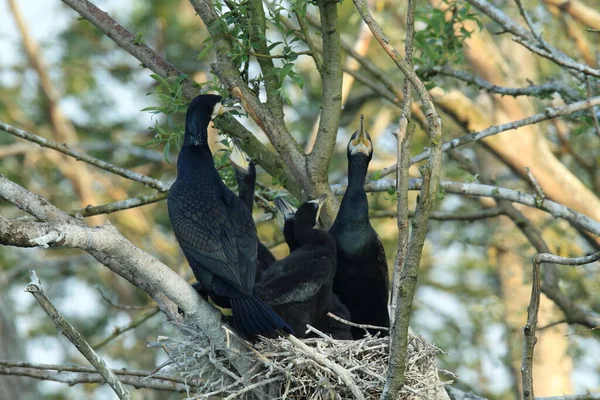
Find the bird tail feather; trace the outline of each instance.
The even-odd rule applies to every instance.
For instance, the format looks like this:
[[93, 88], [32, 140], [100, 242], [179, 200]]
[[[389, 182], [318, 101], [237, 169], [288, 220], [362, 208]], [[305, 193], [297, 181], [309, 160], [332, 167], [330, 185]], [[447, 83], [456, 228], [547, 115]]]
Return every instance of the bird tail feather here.
[[236, 327], [244, 336], [265, 335], [279, 330], [294, 334], [293, 329], [276, 313], [265, 303], [257, 297], [241, 297], [230, 299], [232, 308], [234, 323]]

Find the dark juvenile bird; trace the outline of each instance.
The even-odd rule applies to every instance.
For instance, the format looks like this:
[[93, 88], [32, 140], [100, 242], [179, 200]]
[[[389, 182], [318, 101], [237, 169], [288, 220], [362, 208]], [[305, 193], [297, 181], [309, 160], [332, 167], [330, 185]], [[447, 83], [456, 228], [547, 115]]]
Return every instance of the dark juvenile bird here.
[[[229, 158], [230, 163], [234, 170], [238, 186], [238, 196], [243, 202], [252, 215], [256, 178], [256, 168], [255, 164], [245, 152], [234, 142], [232, 151]], [[276, 261], [275, 257], [263, 243], [258, 240], [257, 257], [256, 281], [258, 281], [263, 271]]]
[[195, 286], [204, 297], [208, 297], [219, 307], [231, 307], [235, 326], [243, 336], [268, 333], [283, 329], [291, 332], [289, 326], [261, 300], [253, 295], [257, 252], [257, 233], [251, 214], [244, 204], [222, 181], [216, 169], [207, 140], [207, 128], [213, 117], [231, 109], [219, 95], [200, 95], [191, 102], [186, 114], [184, 142], [177, 163], [177, 179], [170, 189], [168, 200], [169, 218], [178, 241], [198, 282]]
[[[277, 208], [277, 219], [283, 227], [284, 237], [290, 250], [290, 255], [284, 259], [273, 264], [271, 268], [264, 273], [261, 281], [257, 282], [257, 288], [264, 296], [265, 301], [272, 306], [285, 319], [290, 323], [297, 333], [304, 332], [307, 323], [337, 339], [351, 339], [349, 326], [338, 322], [327, 316], [328, 310], [345, 319], [350, 319], [349, 312], [331, 291], [335, 267], [335, 244], [330, 235], [323, 231], [314, 228], [317, 222], [317, 215], [309, 211], [315, 207], [306, 203], [297, 211], [283, 198], [278, 198], [274, 201]], [[310, 228], [311, 236], [313, 232], [322, 237], [313, 237], [312, 242], [307, 244], [304, 232]], [[297, 238], [296, 231], [297, 223], [306, 228], [299, 228], [300, 234]], [[320, 262], [318, 257], [325, 257]], [[308, 206], [309, 212], [304, 212]]]
[[255, 293], [260, 296], [295, 330], [298, 337], [304, 337], [307, 323], [313, 325], [327, 313], [331, 296], [331, 292], [336, 263], [336, 242], [328, 232], [315, 228], [325, 195], [304, 203], [298, 208], [294, 220], [294, 232], [298, 247], [287, 257], [274, 263], [263, 274], [255, 289]]
[[[364, 129], [363, 117], [361, 116], [360, 129], [353, 134], [347, 146], [348, 166], [348, 185], [337, 216], [329, 232], [336, 238], [338, 262], [332, 291], [338, 295], [342, 303], [349, 309], [352, 321], [356, 323], [387, 327], [389, 326], [389, 317], [387, 308], [388, 294], [388, 274], [387, 263], [383, 246], [377, 234], [370, 224], [368, 212], [368, 202], [364, 187], [368, 165], [372, 157], [373, 149], [372, 142], [369, 135]], [[358, 328], [352, 328], [352, 334], [355, 339], [361, 338], [364, 331]], [[368, 330], [373, 334], [378, 330]], [[385, 330], [380, 334], [386, 334]]]
[[294, 221], [296, 212], [297, 211], [284, 197], [278, 197], [274, 200], [277, 212], [277, 219], [282, 231], [290, 253], [299, 247], [295, 234], [295, 225]]

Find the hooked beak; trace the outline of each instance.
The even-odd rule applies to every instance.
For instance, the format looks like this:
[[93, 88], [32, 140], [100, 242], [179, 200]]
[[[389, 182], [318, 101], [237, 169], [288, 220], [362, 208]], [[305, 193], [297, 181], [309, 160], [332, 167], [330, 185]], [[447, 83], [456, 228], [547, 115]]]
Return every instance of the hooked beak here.
[[317, 211], [316, 220], [318, 224], [321, 210], [325, 200], [327, 196], [326, 194], [323, 194], [318, 197], [308, 202], [317, 204]]
[[242, 112], [243, 110], [241, 103], [239, 99], [230, 97], [231, 98], [226, 98], [221, 100], [221, 102], [216, 104], [213, 114], [213, 118], [224, 114], [231, 111], [235, 111]]
[[296, 209], [283, 197], [279, 197], [275, 199], [275, 204], [277, 211], [277, 217], [278, 223], [282, 229], [286, 221], [290, 220], [295, 217]]
[[360, 127], [358, 131], [354, 135], [349, 144], [350, 152], [351, 154], [362, 153], [368, 156], [370, 156], [372, 149], [372, 144], [368, 135], [364, 128], [364, 115], [361, 114]]
[[239, 170], [243, 170], [244, 172], [248, 172], [249, 168], [250, 160], [248, 156], [238, 145], [234, 140], [233, 144], [233, 148], [231, 153], [229, 157], [230, 162], [235, 169]]

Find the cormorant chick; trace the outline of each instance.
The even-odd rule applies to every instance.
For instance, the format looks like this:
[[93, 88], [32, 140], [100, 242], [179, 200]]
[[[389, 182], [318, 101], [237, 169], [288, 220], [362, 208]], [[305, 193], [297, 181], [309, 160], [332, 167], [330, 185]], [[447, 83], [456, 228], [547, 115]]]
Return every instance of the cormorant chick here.
[[325, 197], [323, 196], [315, 200], [304, 203], [297, 211], [283, 198], [276, 198], [277, 216], [283, 227], [284, 236], [290, 250], [289, 256], [273, 264], [263, 275], [262, 280], [257, 282], [256, 290], [294, 329], [300, 337], [304, 337], [307, 323], [337, 339], [351, 339], [349, 326], [328, 317], [326, 312], [330, 311], [345, 319], [351, 318], [349, 312], [331, 292], [336, 261], [335, 252], [335, 242], [331, 236], [324, 231], [314, 228], [317, 223], [319, 211]]
[[281, 329], [292, 332], [288, 325], [262, 301], [253, 295], [257, 252], [257, 238], [256, 229], [251, 215], [244, 203], [223, 183], [215, 167], [212, 155], [207, 142], [207, 128], [212, 118], [232, 109], [217, 95], [199, 95], [189, 105], [186, 115], [184, 142], [177, 163], [177, 179], [170, 189], [168, 200], [169, 217], [177, 239], [198, 281], [201, 294], [209, 298], [219, 307], [231, 307], [235, 326], [244, 336], [270, 333]]
[[297, 210], [286, 200], [283, 197], [279, 197], [274, 200], [277, 212], [277, 219], [282, 231], [290, 253], [299, 247], [295, 234], [295, 225], [294, 221], [296, 212]]
[[[348, 166], [348, 185], [337, 216], [329, 232], [336, 238], [338, 262], [333, 288], [333, 292], [338, 295], [342, 303], [349, 309], [352, 322], [386, 327], [390, 326], [387, 306], [388, 296], [388, 274], [387, 263], [383, 246], [377, 234], [370, 224], [368, 212], [368, 202], [364, 187], [367, 170], [373, 151], [372, 143], [369, 135], [364, 129], [363, 115], [361, 118], [360, 129], [353, 134], [347, 146]], [[352, 334], [355, 339], [362, 338], [364, 330], [357, 328], [352, 328]], [[379, 330], [369, 330], [373, 335]], [[383, 336], [387, 331], [380, 331]]]
[[299, 247], [292, 252], [289, 256], [272, 264], [270, 268], [264, 272], [261, 281], [257, 282], [255, 293], [263, 298], [296, 332], [297, 337], [304, 337], [307, 323], [312, 325], [327, 312], [331, 296], [331, 290], [336, 264], [335, 241], [331, 235], [325, 231], [318, 229], [314, 229], [325, 197], [324, 195], [316, 199], [306, 202], [296, 211], [294, 231]]
[[[230, 163], [234, 170], [239, 190], [238, 196], [243, 202], [252, 215], [256, 178], [256, 169], [255, 164], [243, 150], [234, 142], [232, 151], [229, 158]], [[258, 240], [257, 256], [256, 281], [258, 281], [263, 271], [276, 261], [275, 257], [263, 243]]]

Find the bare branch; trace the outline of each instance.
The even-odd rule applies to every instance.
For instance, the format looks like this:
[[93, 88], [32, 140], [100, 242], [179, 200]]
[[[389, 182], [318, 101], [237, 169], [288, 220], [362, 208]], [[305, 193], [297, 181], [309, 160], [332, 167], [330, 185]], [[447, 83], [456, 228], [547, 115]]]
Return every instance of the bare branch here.
[[475, 85], [490, 92], [510, 96], [528, 96], [541, 97], [550, 95], [554, 93], [558, 93], [567, 101], [574, 101], [578, 100], [582, 97], [577, 91], [570, 87], [559, 82], [549, 82], [538, 85], [532, 85], [521, 88], [513, 88], [498, 86], [477, 76], [471, 74], [464, 71], [453, 70], [447, 67], [439, 67], [437, 66], [423, 72], [426, 74], [436, 74], [453, 77], [467, 83]]
[[35, 271], [30, 271], [30, 277], [31, 281], [24, 290], [32, 294], [57, 327], [58, 331], [67, 337], [80, 352], [92, 365], [111, 387], [120, 399], [132, 400], [131, 395], [111, 370], [107, 366], [103, 359], [97, 354], [85, 340], [63, 316], [61, 316], [44, 292]]
[[[574, 103], [558, 108], [548, 108], [542, 113], [535, 114], [529, 117], [504, 124], [494, 126], [479, 132], [468, 134], [452, 140], [443, 144], [442, 149], [444, 152], [482, 139], [502, 132], [537, 123], [546, 120], [575, 113], [592, 107], [600, 104], [600, 95], [586, 100]], [[411, 158], [411, 165], [429, 158], [429, 151], [425, 151]], [[396, 166], [392, 165], [381, 170], [381, 177], [388, 175], [396, 170]]]
[[[499, 208], [495, 207], [486, 209], [468, 212], [437, 212], [435, 211], [430, 214], [430, 219], [442, 221], [473, 221], [481, 219], [493, 218], [504, 215], [504, 211]], [[378, 210], [370, 212], [369, 217], [372, 218], [389, 218], [397, 216], [397, 210], [388, 210], [376, 211]], [[408, 217], [410, 218], [414, 217], [414, 211], [409, 210]]]
[[540, 264], [534, 261], [533, 266], [533, 279], [531, 296], [529, 304], [527, 308], [527, 322], [524, 328], [524, 335], [522, 361], [521, 372], [522, 374], [523, 400], [534, 400], [533, 375], [533, 366], [534, 348], [537, 341], [536, 332], [540, 302], [541, 291], [540, 286]]
[[[540, 202], [532, 195], [516, 190], [481, 184], [473, 183], [466, 183], [446, 181], [440, 181], [440, 185], [443, 190], [448, 193], [459, 194], [480, 197], [488, 197], [506, 200], [522, 204], [543, 210], [558, 218], [562, 218], [570, 222], [575, 226], [588, 231], [596, 235], [600, 235], [600, 223], [582, 214], [578, 213], [567, 207], [547, 199]], [[375, 181], [367, 181], [365, 185], [365, 190], [369, 192], [378, 192], [387, 191], [395, 187], [395, 180], [382, 180]], [[422, 186], [422, 179], [411, 178], [409, 181], [409, 190], [420, 190]], [[339, 195], [343, 194], [346, 186], [337, 184], [331, 186], [334, 194]]]
[[600, 260], [600, 252], [598, 252], [588, 256], [573, 258], [567, 258], [554, 255], [553, 254], [543, 253], [536, 254], [535, 257], [536, 262], [541, 263], [551, 263], [565, 265], [575, 266], [587, 264]]
[[[38, 364], [24, 362], [0, 361], [0, 375], [14, 375], [65, 383], [69, 385], [96, 383], [104, 384], [106, 381], [94, 368], [81, 366]], [[155, 390], [170, 391], [184, 393], [193, 388], [190, 384], [179, 377], [161, 374], [152, 374], [151, 371], [141, 371], [118, 369], [113, 369], [112, 373], [117, 376], [122, 383], [137, 388], [146, 388]]]
[[108, 336], [102, 340], [94, 344], [92, 347], [96, 350], [102, 347], [108, 343], [122, 334], [139, 326], [148, 320], [155, 315], [160, 311], [158, 307], [154, 307], [154, 308], [144, 313], [137, 318], [133, 320], [128, 324], [124, 326], [120, 327], [114, 327], [112, 333]]
[[47, 147], [60, 152], [76, 159], [123, 177], [143, 184], [163, 192], [168, 191], [169, 185], [162, 182], [139, 173], [134, 172], [114, 165], [91, 156], [79, 151], [70, 149], [67, 145], [58, 143], [33, 134], [0, 121], [0, 129], [10, 134], [38, 144], [43, 147]]
[[318, 132], [312, 151], [308, 156], [308, 167], [313, 177], [327, 181], [328, 166], [334, 149], [341, 116], [342, 92], [342, 77], [341, 44], [337, 9], [338, 5], [337, 1], [325, 0], [318, 0], [321, 22], [322, 48], [327, 50], [323, 52], [322, 74], [322, 101]]
[[115, 212], [138, 207], [164, 200], [168, 197], [168, 192], [157, 192], [128, 199], [96, 206], [89, 205], [82, 209], [68, 211], [68, 214], [72, 216], [80, 215], [84, 217], [101, 214], [109, 214]]

